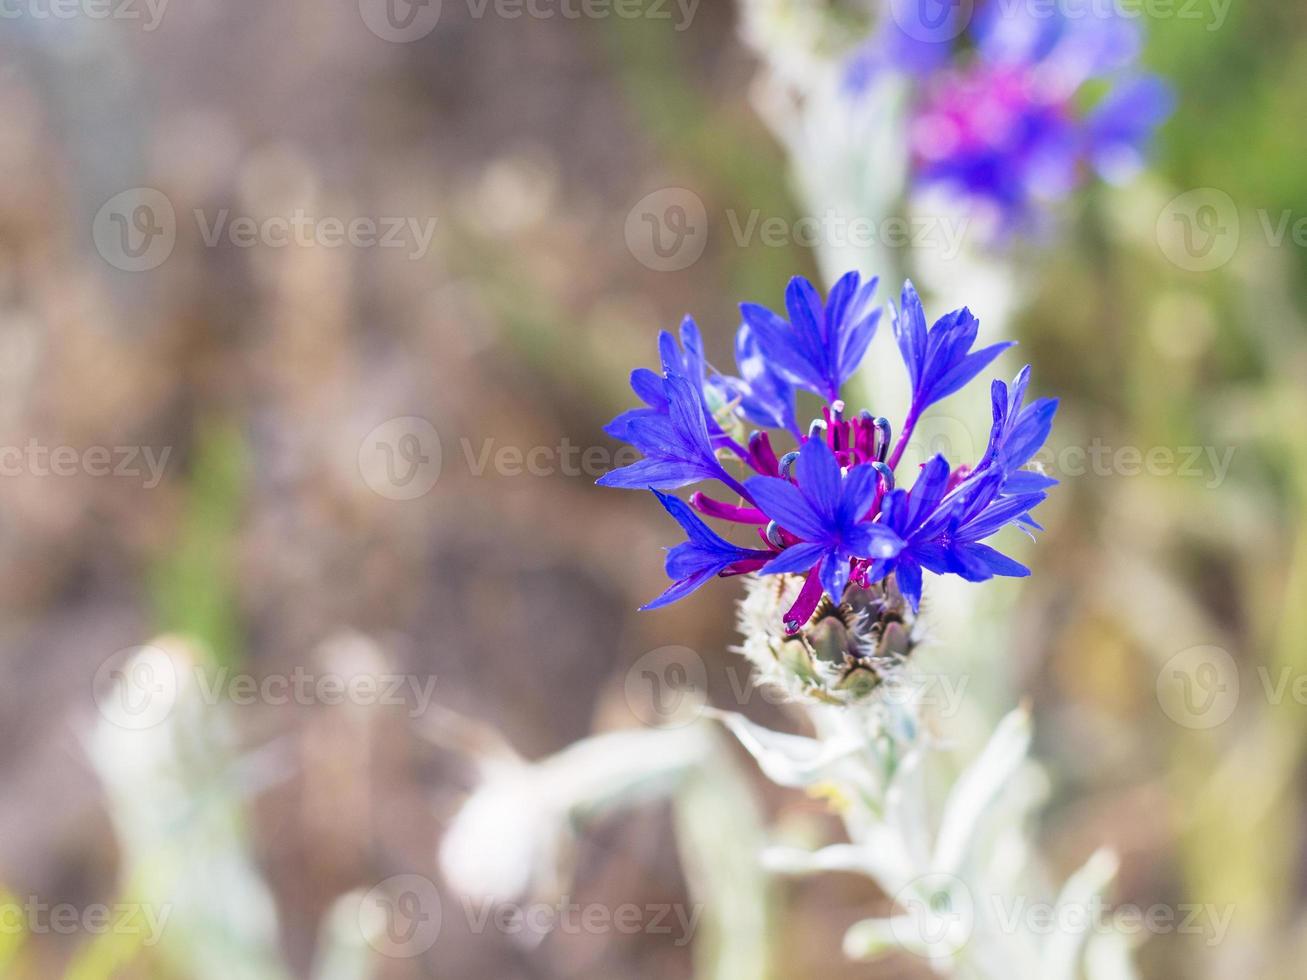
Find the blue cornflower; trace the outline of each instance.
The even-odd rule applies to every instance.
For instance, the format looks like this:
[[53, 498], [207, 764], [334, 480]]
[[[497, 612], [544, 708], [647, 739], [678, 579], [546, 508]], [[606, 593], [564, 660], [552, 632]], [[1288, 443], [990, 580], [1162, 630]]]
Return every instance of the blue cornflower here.
[[666, 573], [674, 582], [664, 593], [641, 608], [647, 610], [664, 606], [685, 597], [709, 580], [736, 566], [738, 571], [757, 569], [772, 556], [772, 552], [738, 547], [718, 536], [679, 498], [653, 490], [657, 499], [686, 532], [688, 540], [668, 550], [665, 566]]
[[925, 463], [911, 491], [896, 489], [888, 494], [882, 506], [882, 521], [905, 542], [897, 554], [875, 563], [867, 576], [874, 581], [894, 572], [899, 589], [915, 610], [920, 606], [923, 568], [939, 574], [956, 574], [970, 581], [984, 581], [996, 575], [1026, 576], [1029, 569], [980, 541], [1010, 523], [1017, 522], [1046, 497], [1040, 492], [1001, 497], [1004, 475], [996, 469], [964, 482], [947, 495], [951, 469], [942, 454]]
[[[893, 424], [866, 411], [847, 418], [838, 391], [864, 354], [878, 315], [867, 307], [873, 286], [851, 273], [840, 280], [824, 305], [806, 280], [792, 280], [786, 300], [793, 323], [750, 305], [735, 338], [739, 377], [722, 376], [709, 365], [698, 330], [689, 318], [682, 325], [680, 346], [669, 333], [659, 338], [663, 375], [642, 369], [631, 374], [632, 387], [645, 406], [620, 414], [605, 430], [634, 444], [646, 458], [601, 477], [601, 485], [661, 490], [718, 480], [743, 499], [732, 503], [696, 491], [687, 504], [659, 492], [658, 498], [689, 536], [669, 553], [666, 568], [674, 584], [646, 609], [676, 601], [714, 576], [745, 573], [806, 575], [806, 581], [783, 618], [789, 633], [803, 628], [826, 595], [840, 603], [851, 580], [868, 589], [892, 574], [914, 609], [920, 603], [923, 570], [975, 580], [1028, 573], [1024, 567], [981, 541], [1008, 524], [1037, 529], [1030, 513], [1055, 481], [1025, 468], [1049, 434], [1057, 402], [1047, 398], [1025, 403], [1030, 376], [1028, 366], [1009, 384], [996, 380], [992, 387], [993, 423], [985, 455], [972, 466], [951, 467], [941, 455], [927, 463], [910, 491], [894, 489], [894, 472], [921, 412], [972, 380], [1009, 344], [1001, 343], [973, 351], [979, 323], [965, 308], [944, 316], [928, 331], [923, 308], [911, 283], [906, 283], [893, 327], [913, 387], [909, 411], [891, 452]], [[695, 513], [753, 527], [762, 548], [744, 549], [715, 534]], [[810, 388], [832, 401], [806, 430], [795, 423], [795, 385]], [[798, 449], [778, 456], [767, 431], [753, 431], [742, 446], [733, 437], [745, 423], [788, 430]], [[730, 474], [717, 456], [725, 448], [757, 474], [743, 483]]]
[[760, 509], [801, 542], [788, 547], [762, 569], [763, 573], [806, 572], [816, 569], [825, 592], [838, 603], [850, 576], [850, 562], [857, 558], [890, 558], [902, 545], [894, 533], [866, 519], [878, 488], [878, 472], [870, 463], [855, 465], [844, 476], [835, 455], [822, 439], [809, 439], [800, 450], [795, 467], [797, 485], [785, 479], [763, 476], [753, 477], [745, 484]]
[[1146, 148], [1153, 132], [1174, 110], [1174, 98], [1169, 88], [1160, 78], [1150, 75], [1140, 75], [1122, 79], [1090, 112], [1086, 119], [1086, 142], [1088, 156], [1095, 170], [1111, 181], [1125, 179], [1143, 166]]
[[838, 400], [841, 386], [857, 369], [874, 335], [882, 311], [871, 306], [878, 280], [874, 278], [862, 285], [858, 272], [849, 272], [838, 281], [824, 304], [813, 283], [802, 277], [792, 278], [786, 290], [786, 308], [790, 318], [788, 322], [767, 308], [751, 303], [741, 304], [742, 315], [756, 337], [758, 346], [776, 373], [831, 402]]
[[[654, 399], [645, 398], [651, 408], [624, 413], [607, 426], [608, 433], [631, 443], [644, 454], [645, 458], [606, 474], [597, 481], [602, 486], [643, 489], [647, 488], [672, 489], [703, 480], [720, 480], [747, 497], [743, 488], [721, 465], [712, 446], [705, 421], [702, 400], [692, 383], [680, 375], [670, 373], [661, 379], [661, 392], [646, 391]], [[641, 386], [648, 383], [647, 375], [640, 375]]]
[[[925, 409], [949, 396], [967, 384], [1002, 351], [1013, 346], [1012, 342], [1002, 342], [975, 351], [971, 350], [979, 331], [979, 322], [965, 307], [942, 316], [927, 332], [925, 312], [915, 289], [909, 280], [903, 287], [900, 308], [892, 314], [893, 330], [912, 385], [912, 394], [905, 430], [909, 432]], [[890, 466], [896, 466], [905, 442], [901, 441]]]

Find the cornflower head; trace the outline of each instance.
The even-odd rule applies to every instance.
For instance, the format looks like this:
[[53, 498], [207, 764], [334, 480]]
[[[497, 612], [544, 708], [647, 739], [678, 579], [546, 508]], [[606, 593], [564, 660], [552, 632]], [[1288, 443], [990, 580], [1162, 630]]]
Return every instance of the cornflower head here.
[[[694, 321], [684, 321], [679, 342], [666, 332], [660, 336], [661, 374], [642, 368], [631, 374], [632, 388], [646, 405], [619, 415], [605, 430], [639, 448], [645, 458], [602, 476], [599, 485], [650, 490], [687, 535], [666, 557], [670, 588], [643, 608], [656, 608], [681, 599], [713, 578], [754, 573], [741, 613], [747, 652], [760, 666], [782, 666], [781, 675], [804, 691], [837, 700], [861, 697], [911, 651], [924, 570], [975, 580], [1028, 574], [1028, 569], [982, 541], [1009, 524], [1037, 530], [1030, 513], [1055, 482], [1028, 465], [1050, 432], [1056, 401], [1044, 398], [1025, 404], [1029, 367], [1011, 384], [992, 382], [993, 424], [983, 457], [955, 465], [939, 454], [922, 466], [909, 490], [895, 486], [900, 461], [922, 414], [975, 379], [1009, 343], [974, 349], [980, 323], [965, 307], [945, 315], [928, 328], [921, 300], [909, 282], [889, 319], [911, 384], [911, 399], [897, 438], [891, 421], [866, 409], [852, 415], [841, 397], [842, 387], [857, 370], [882, 317], [873, 300], [877, 282], [850, 272], [839, 280], [825, 300], [807, 279], [793, 278], [786, 289], [786, 316], [746, 302], [736, 340], [737, 375], [724, 375], [709, 365]], [[802, 388], [826, 402], [806, 430], [797, 424], [796, 396]], [[736, 545], [707, 525], [706, 518], [748, 529], [754, 540]], [[725, 487], [725, 494], [696, 489], [686, 501], [663, 491], [714, 481]]]
[[1138, 67], [1142, 36], [1139, 25], [1108, 4], [1071, 13], [1060, 6], [987, 0], [951, 6], [945, 19], [931, 13], [938, 0], [887, 0], [877, 31], [848, 61], [845, 71], [846, 88], [856, 97], [865, 95], [876, 78], [889, 71], [910, 79], [908, 138], [914, 187], [962, 199], [992, 219], [1000, 234], [1033, 223], [1042, 202], [1060, 199], [1083, 184], [1090, 172], [1117, 182], [1138, 169], [1153, 131], [1170, 113], [1173, 99], [1166, 85]]

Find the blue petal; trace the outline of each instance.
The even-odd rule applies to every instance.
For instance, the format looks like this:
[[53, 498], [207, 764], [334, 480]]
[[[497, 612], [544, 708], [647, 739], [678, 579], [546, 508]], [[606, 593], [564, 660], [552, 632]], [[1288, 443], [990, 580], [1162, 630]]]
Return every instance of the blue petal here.
[[1045, 495], [1041, 493], [1007, 497], [1001, 497], [958, 529], [958, 536], [971, 540], [981, 540], [1020, 517], [1044, 500]]
[[682, 599], [716, 577], [712, 570], [704, 570], [694, 575], [675, 582], [657, 598], [640, 607], [640, 611], [647, 611], [662, 607]]
[[953, 365], [935, 380], [931, 388], [927, 404], [932, 404], [944, 399], [966, 385], [1003, 351], [1015, 345], [1013, 341], [998, 343], [969, 354]]
[[972, 543], [965, 545], [971, 559], [983, 563], [992, 574], [1015, 577], [1024, 577], [1030, 574], [1029, 568], [999, 552], [990, 546], [978, 543]]
[[1019, 470], [1008, 475], [1002, 489], [1004, 495], [1021, 495], [1041, 492], [1057, 485], [1059, 481], [1044, 474], [1029, 470]]
[[920, 565], [926, 569], [941, 575], [953, 571], [952, 562], [952, 549], [939, 541], [915, 542], [911, 550], [911, 556]]
[[822, 560], [819, 571], [819, 577], [822, 583], [824, 590], [833, 602], [840, 603], [850, 575], [849, 557], [831, 550]]
[[671, 373], [663, 381], [667, 406], [666, 415], [651, 411], [643, 415], [640, 410], [618, 417], [614, 433], [638, 448], [647, 458], [607, 474], [597, 482], [602, 486], [671, 489], [704, 479], [722, 479], [730, 484], [731, 479], [717, 460], [708, 435], [700, 396], [688, 379]]
[[925, 312], [913, 283], [908, 279], [903, 286], [900, 309], [895, 311], [892, 320], [892, 327], [910, 379], [915, 390], [919, 382], [927, 344]]
[[972, 550], [981, 546], [965, 543], [957, 543], [948, 551], [948, 571], [959, 576], [968, 581], [976, 582], [985, 581], [993, 577], [993, 573], [984, 559]]
[[803, 277], [794, 276], [787, 286], [785, 297], [786, 306], [792, 329], [799, 343], [799, 348], [813, 372], [813, 380], [820, 382], [823, 377], [828, 340], [826, 318], [819, 293], [810, 281]]
[[719, 550], [722, 554], [731, 553], [733, 561], [743, 549], [725, 540], [708, 527], [689, 505], [674, 496], [653, 490], [654, 494], [664, 508], [677, 522], [686, 533], [689, 541], [703, 548]]
[[818, 563], [831, 549], [825, 545], [817, 543], [801, 543], [787, 548], [760, 569], [761, 574], [794, 573], [805, 573]]
[[895, 570], [895, 576], [900, 592], [909, 603], [915, 612], [919, 611], [922, 591], [922, 571], [920, 566], [911, 560], [899, 560]]
[[838, 281], [825, 305], [813, 284], [802, 277], [794, 277], [787, 286], [785, 298], [789, 322], [754, 304], [742, 304], [741, 313], [774, 371], [787, 380], [832, 401], [838, 398], [840, 387], [857, 368], [874, 334], [878, 313], [870, 306], [875, 280], [861, 286], [857, 273], [849, 273]]
[[798, 433], [795, 415], [795, 393], [792, 384], [773, 369], [761, 350], [752, 329], [746, 321], [737, 330], [735, 345], [735, 358], [740, 377], [717, 376], [714, 380], [726, 401], [738, 401], [738, 412], [747, 420], [757, 425], [772, 428], [782, 428]]
[[891, 559], [903, 549], [904, 543], [893, 530], [880, 524], [860, 523], [847, 533], [843, 542], [846, 550], [854, 557], [878, 560]]
[[706, 474], [700, 465], [674, 460], [646, 458], [604, 474], [596, 482], [599, 486], [632, 489], [674, 489], [707, 479], [713, 478], [711, 474]]
[[1048, 439], [1059, 403], [1057, 399], [1039, 399], [1020, 413], [1015, 424], [1005, 438], [1002, 453], [1005, 468], [1014, 469], [1029, 461]]
[[602, 428], [605, 433], [615, 438], [625, 441], [630, 441], [629, 434], [633, 425], [637, 425], [646, 420], [657, 416], [661, 414], [653, 409], [643, 408], [641, 409], [631, 409], [620, 414]]
[[630, 383], [635, 394], [651, 408], [665, 410], [667, 403], [662, 376], [646, 368], [638, 368], [631, 373]]
[[851, 468], [845, 475], [835, 522], [842, 527], [847, 527], [859, 521], [871, 508], [876, 494], [879, 474], [871, 465], [863, 463]]
[[802, 446], [795, 469], [799, 489], [827, 528], [833, 530], [836, 526], [842, 491], [841, 470], [834, 454], [821, 438], [811, 438]]
[[942, 454], [938, 454], [922, 466], [919, 476], [907, 498], [904, 530], [919, 527], [938, 506], [944, 495], [951, 472], [948, 462]]
[[820, 516], [801, 492], [789, 481], [775, 477], [757, 476], [748, 480], [745, 485], [757, 506], [771, 519], [796, 536], [806, 541], [823, 540], [828, 536]]
[[734, 563], [743, 559], [766, 557], [767, 552], [742, 548], [722, 538], [709, 528], [687, 504], [675, 497], [654, 490], [654, 494], [662, 505], [687, 534], [687, 540], [671, 549], [666, 560], [666, 572], [675, 582], [665, 593], [642, 608], [649, 609], [669, 604], [690, 593]]

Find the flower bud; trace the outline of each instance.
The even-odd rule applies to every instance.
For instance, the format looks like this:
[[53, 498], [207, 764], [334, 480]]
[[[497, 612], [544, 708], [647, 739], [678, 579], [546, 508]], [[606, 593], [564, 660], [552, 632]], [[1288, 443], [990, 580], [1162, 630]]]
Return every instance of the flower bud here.
[[794, 634], [788, 635], [781, 624], [803, 585], [803, 576], [794, 575], [749, 576], [746, 593], [739, 606], [739, 626], [744, 638], [739, 650], [755, 665], [764, 680], [781, 688], [799, 700], [848, 705], [870, 698], [905, 663], [917, 642], [914, 632], [915, 618], [909, 605], [900, 593], [892, 576], [867, 588], [851, 582], [838, 605], [824, 595], [808, 621]]

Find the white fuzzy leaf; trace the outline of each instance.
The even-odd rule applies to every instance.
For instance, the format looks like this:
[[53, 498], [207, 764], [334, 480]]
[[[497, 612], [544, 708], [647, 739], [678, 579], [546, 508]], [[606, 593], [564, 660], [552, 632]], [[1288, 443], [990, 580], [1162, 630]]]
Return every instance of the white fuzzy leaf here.
[[936, 844], [933, 866], [939, 872], [954, 873], [962, 866], [975, 834], [992, 803], [1022, 764], [1029, 748], [1031, 729], [1029, 713], [1024, 709], [1016, 709], [1001, 721], [980, 755], [962, 774], [949, 795]]
[[755, 723], [738, 713], [710, 710], [710, 716], [722, 721], [757, 762], [766, 776], [779, 785], [794, 788], [806, 787], [824, 779], [832, 765], [856, 752], [862, 746], [858, 740], [839, 738], [826, 741], [775, 731]]
[[862, 836], [862, 842], [855, 844], [835, 844], [813, 851], [783, 846], [768, 847], [763, 853], [762, 859], [765, 867], [775, 873], [798, 875], [834, 871], [844, 871], [866, 875], [878, 883], [883, 890], [892, 894], [906, 885], [914, 876], [914, 869], [907, 859], [902, 839], [887, 826], [870, 826]]
[[1060, 925], [1046, 940], [1043, 951], [1041, 976], [1046, 980], [1077, 980], [1079, 959], [1089, 936], [1099, 925], [1092, 917], [1092, 913], [1099, 910], [1099, 900], [1117, 873], [1118, 862], [1114, 854], [1104, 849], [1095, 852], [1085, 864], [1068, 879], [1058, 897], [1054, 921]]

